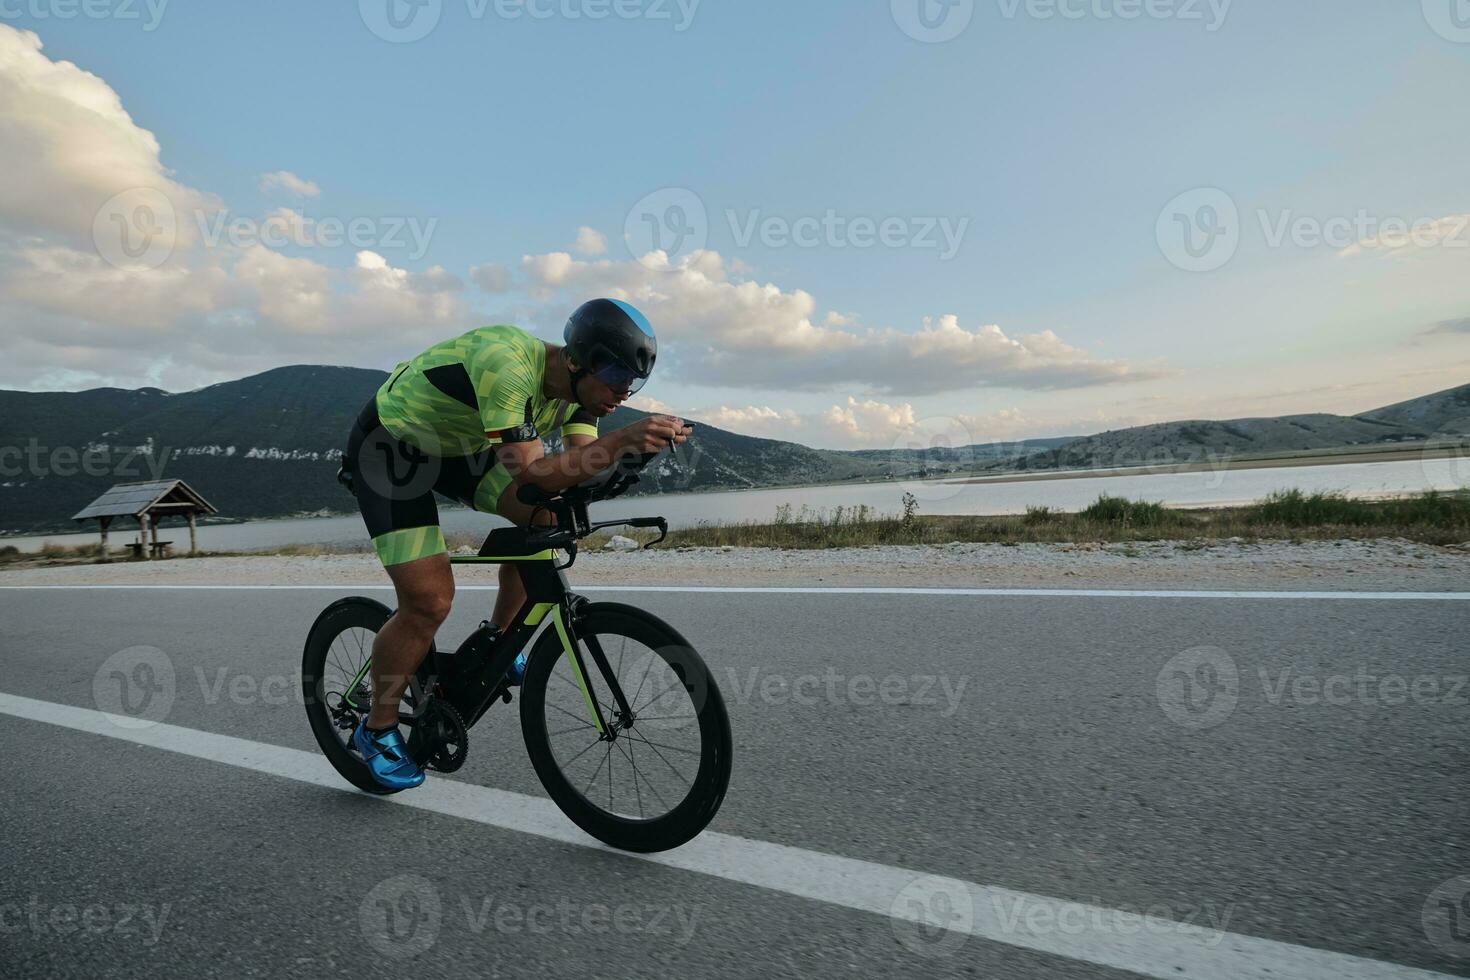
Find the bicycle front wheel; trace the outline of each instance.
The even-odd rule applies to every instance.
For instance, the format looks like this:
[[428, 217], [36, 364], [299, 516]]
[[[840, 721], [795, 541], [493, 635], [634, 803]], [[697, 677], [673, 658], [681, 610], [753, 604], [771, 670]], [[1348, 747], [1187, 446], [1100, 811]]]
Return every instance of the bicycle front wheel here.
[[[612, 847], [648, 853], [679, 847], [700, 833], [714, 817], [726, 792], [731, 770], [731, 732], [723, 699], [704, 661], [676, 631], [652, 615], [627, 605], [603, 603], [586, 605], [573, 631], [583, 671], [572, 662], [556, 629], [546, 630], [531, 653], [521, 692], [522, 728], [530, 760], [553, 801], [584, 831]], [[591, 698], [600, 705], [605, 725], [600, 731], [590, 710]], [[617, 684], [631, 713], [623, 712], [611, 684]]]

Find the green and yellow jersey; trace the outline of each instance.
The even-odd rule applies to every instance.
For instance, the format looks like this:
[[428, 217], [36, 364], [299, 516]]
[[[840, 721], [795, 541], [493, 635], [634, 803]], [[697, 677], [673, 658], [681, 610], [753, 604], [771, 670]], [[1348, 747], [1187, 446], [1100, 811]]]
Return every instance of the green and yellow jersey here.
[[561, 434], [597, 436], [597, 417], [565, 401], [547, 398], [543, 393], [547, 354], [545, 343], [524, 330], [507, 324], [479, 328], [434, 346], [396, 368], [375, 396], [378, 413], [384, 427], [395, 437], [435, 457], [469, 456], [501, 443], [529, 442], [560, 428]]

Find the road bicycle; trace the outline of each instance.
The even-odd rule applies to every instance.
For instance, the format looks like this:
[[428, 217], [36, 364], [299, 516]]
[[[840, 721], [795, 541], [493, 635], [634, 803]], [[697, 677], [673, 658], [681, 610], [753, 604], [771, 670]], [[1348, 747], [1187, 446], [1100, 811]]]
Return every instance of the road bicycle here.
[[[406, 688], [399, 714], [410, 752], [421, 767], [441, 773], [457, 772], [468, 756], [468, 733], [494, 705], [512, 701], [511, 668], [519, 653], [529, 651], [519, 692], [521, 727], [528, 756], [541, 783], [557, 806], [585, 832], [613, 847], [638, 852], [664, 851], [687, 843], [710, 823], [724, 798], [731, 772], [732, 738], [723, 697], [702, 658], [674, 628], [644, 610], [618, 603], [594, 602], [571, 591], [565, 573], [576, 561], [579, 540], [610, 527], [658, 528], [652, 547], [667, 537], [667, 521], [660, 517], [591, 522], [587, 506], [624, 494], [656, 454], [625, 458], [589, 481], [553, 496], [529, 485], [517, 491], [521, 501], [555, 517], [555, 525], [494, 529], [476, 556], [450, 556], [454, 565], [516, 564], [528, 598], [505, 633], [494, 633], [485, 621], [452, 655], [433, 646]], [[332, 603], [317, 618], [304, 645], [302, 679], [307, 715], [319, 747], [339, 773], [357, 788], [376, 795], [392, 793], [374, 780], [352, 744], [351, 734], [372, 704], [371, 641], [393, 612], [371, 598], [351, 597]]]

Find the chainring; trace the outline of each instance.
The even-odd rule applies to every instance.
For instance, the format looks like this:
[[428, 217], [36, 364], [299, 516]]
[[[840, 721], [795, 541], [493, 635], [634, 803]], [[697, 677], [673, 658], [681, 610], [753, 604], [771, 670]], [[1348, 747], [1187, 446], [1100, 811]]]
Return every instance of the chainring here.
[[453, 706], [443, 700], [436, 698], [430, 701], [415, 727], [428, 738], [426, 748], [430, 751], [423, 765], [442, 773], [452, 773], [460, 769], [466, 760], [468, 752], [468, 732], [461, 716]]

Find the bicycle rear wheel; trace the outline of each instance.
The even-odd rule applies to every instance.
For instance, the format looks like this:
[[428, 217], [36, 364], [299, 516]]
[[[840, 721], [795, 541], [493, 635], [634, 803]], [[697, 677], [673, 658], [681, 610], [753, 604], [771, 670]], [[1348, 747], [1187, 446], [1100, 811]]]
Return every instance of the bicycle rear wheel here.
[[[311, 629], [303, 650], [301, 684], [308, 720], [319, 747], [340, 775], [364, 792], [386, 796], [396, 792], [376, 783], [351, 742], [352, 733], [371, 707], [373, 691], [368, 667], [375, 636], [392, 615], [392, 610], [374, 599], [355, 597], [337, 601], [321, 613]], [[416, 683], [404, 693], [400, 715], [415, 715], [415, 706], [428, 670], [421, 666]], [[425, 738], [416, 726], [406, 733], [410, 752], [422, 765], [430, 751]], [[432, 650], [425, 664], [432, 660]]]
[[[555, 629], [545, 631], [531, 653], [521, 693], [522, 726], [529, 757], [550, 798], [584, 831], [613, 847], [642, 853], [678, 848], [701, 832], [715, 816], [726, 792], [731, 770], [731, 733], [723, 699], [705, 663], [676, 631], [648, 613], [625, 605], [602, 603], [585, 606], [573, 630], [585, 671], [586, 693]], [[624, 716], [594, 654], [599, 650], [633, 715]], [[608, 733], [596, 730], [587, 698], [596, 698], [608, 725]]]

